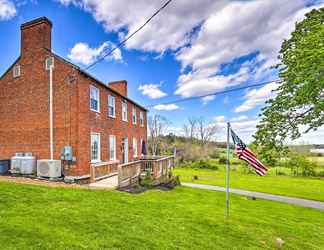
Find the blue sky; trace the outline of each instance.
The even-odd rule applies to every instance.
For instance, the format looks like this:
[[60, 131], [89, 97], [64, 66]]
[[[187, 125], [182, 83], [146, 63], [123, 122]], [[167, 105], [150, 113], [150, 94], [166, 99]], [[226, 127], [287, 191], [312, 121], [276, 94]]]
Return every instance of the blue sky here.
[[[123, 47], [106, 60], [98, 64], [88, 71], [104, 82], [124, 79], [128, 81], [130, 97], [144, 105], [151, 105], [188, 97], [207, 94], [231, 88], [277, 79], [277, 71], [269, 68], [277, 62], [277, 53], [283, 39], [288, 37], [294, 27], [294, 23], [301, 20], [306, 12], [313, 8], [324, 6], [323, 1], [285, 0], [246, 1], [212, 0], [190, 1], [182, 0], [174, 0], [163, 12]], [[1, 75], [19, 55], [20, 41], [20, 24], [41, 16], [47, 16], [53, 23], [53, 51], [84, 68], [103, 54], [103, 49], [109, 49], [138, 27], [163, 4], [162, 0], [117, 1], [81, 0], [0, 0], [0, 42], [1, 54], [0, 73]], [[233, 93], [169, 105], [158, 105], [150, 110], [150, 114], [159, 113], [171, 121], [170, 131], [181, 133], [181, 128], [188, 116], [202, 116], [208, 121], [217, 123], [220, 128], [217, 138], [223, 141], [225, 121], [231, 121], [238, 134], [249, 142], [258, 121], [257, 115], [267, 99], [275, 95], [272, 91], [278, 85], [271, 83], [260, 88], [243, 90]], [[324, 129], [303, 137], [299, 142], [319, 143], [320, 136], [324, 134]]]

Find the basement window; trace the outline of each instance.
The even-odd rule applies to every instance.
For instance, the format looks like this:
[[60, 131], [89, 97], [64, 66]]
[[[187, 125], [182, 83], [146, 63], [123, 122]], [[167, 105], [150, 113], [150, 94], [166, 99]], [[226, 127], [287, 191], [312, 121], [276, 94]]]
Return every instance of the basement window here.
[[13, 72], [13, 77], [16, 78], [20, 76], [21, 74], [21, 72], [20, 65], [16, 65], [15, 67], [14, 65]]

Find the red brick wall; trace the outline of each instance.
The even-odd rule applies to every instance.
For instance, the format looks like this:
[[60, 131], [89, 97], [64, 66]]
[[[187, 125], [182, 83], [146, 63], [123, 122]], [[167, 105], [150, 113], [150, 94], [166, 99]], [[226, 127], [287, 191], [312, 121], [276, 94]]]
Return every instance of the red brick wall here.
[[[79, 140], [83, 140], [79, 145], [79, 152], [82, 156], [82, 158], [79, 157], [79, 164], [85, 165], [82, 169], [89, 165], [90, 159], [90, 136], [91, 132], [100, 133], [101, 147], [101, 161], [109, 161], [109, 135], [116, 135], [116, 142], [117, 160], [122, 160], [122, 152], [121, 147], [123, 138], [128, 136], [129, 146], [128, 150], [129, 154], [129, 161], [133, 161], [133, 137], [137, 137], [138, 147], [138, 155], [140, 155], [141, 150], [140, 139], [147, 141], [146, 112], [136, 105], [137, 117], [137, 125], [132, 125], [132, 107], [135, 105], [130, 102], [127, 102], [128, 106], [128, 121], [126, 122], [122, 121], [121, 111], [122, 109], [122, 102], [123, 98], [121, 96], [114, 93], [112, 91], [91, 79], [80, 76], [78, 81], [79, 93]], [[92, 84], [100, 90], [100, 113], [95, 112], [90, 110], [90, 85]], [[112, 118], [108, 116], [108, 95], [112, 95], [116, 97], [116, 118]], [[144, 127], [140, 127], [139, 120], [139, 113], [141, 110], [144, 114]]]
[[119, 81], [109, 82], [109, 87], [115, 90], [122, 95], [126, 97], [127, 97], [127, 81], [123, 80], [121, 81]]
[[[117, 143], [117, 159], [121, 161], [121, 139], [127, 136], [129, 140], [129, 161], [133, 159], [132, 141], [134, 136], [138, 139], [138, 152], [141, 152], [140, 138], [147, 140], [146, 115], [144, 111], [145, 127], [139, 127], [139, 107], [137, 107], [137, 125], [132, 125], [132, 102], [128, 102], [128, 122], [123, 122], [121, 118], [121, 105], [122, 97], [76, 70], [73, 66], [55, 57], [53, 77], [54, 89], [54, 159], [60, 159], [60, 151], [64, 145], [72, 145], [73, 153], [77, 160], [75, 165], [66, 170], [65, 175], [80, 176], [89, 175], [90, 159], [90, 132], [97, 132], [101, 133], [101, 160], [106, 162], [109, 158], [108, 151], [108, 135], [116, 135]], [[48, 159], [50, 155], [49, 146], [49, 72], [45, 70], [45, 60], [51, 53], [33, 43], [40, 42], [48, 46], [48, 29], [41, 23], [41, 29], [34, 28], [23, 34], [23, 43], [22, 48], [30, 48], [26, 50], [22, 49], [21, 57], [17, 62], [21, 67], [21, 77], [13, 78], [12, 69], [5, 74], [0, 80], [0, 159], [8, 159], [17, 152], [31, 152], [39, 159]], [[100, 90], [100, 114], [90, 111], [90, 84], [96, 85]], [[116, 118], [108, 118], [108, 94], [116, 95]], [[73, 76], [73, 82], [67, 76]], [[46, 34], [39, 34], [42, 29]], [[39, 40], [37, 36], [45, 38]]]

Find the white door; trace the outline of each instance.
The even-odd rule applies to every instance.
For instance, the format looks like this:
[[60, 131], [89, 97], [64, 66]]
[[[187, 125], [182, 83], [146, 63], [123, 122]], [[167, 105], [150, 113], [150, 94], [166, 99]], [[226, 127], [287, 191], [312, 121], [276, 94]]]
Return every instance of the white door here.
[[127, 137], [123, 139], [123, 145], [124, 149], [123, 147], [124, 151], [123, 149], [124, 153], [124, 158], [123, 156], [124, 160], [124, 163], [128, 163], [128, 139]]

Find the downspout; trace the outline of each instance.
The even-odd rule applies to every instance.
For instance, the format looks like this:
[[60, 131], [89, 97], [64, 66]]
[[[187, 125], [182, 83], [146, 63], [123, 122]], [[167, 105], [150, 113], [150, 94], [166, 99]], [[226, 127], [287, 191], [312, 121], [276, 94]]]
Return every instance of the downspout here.
[[49, 95], [50, 113], [50, 160], [53, 160], [53, 65], [50, 66], [49, 75]]

